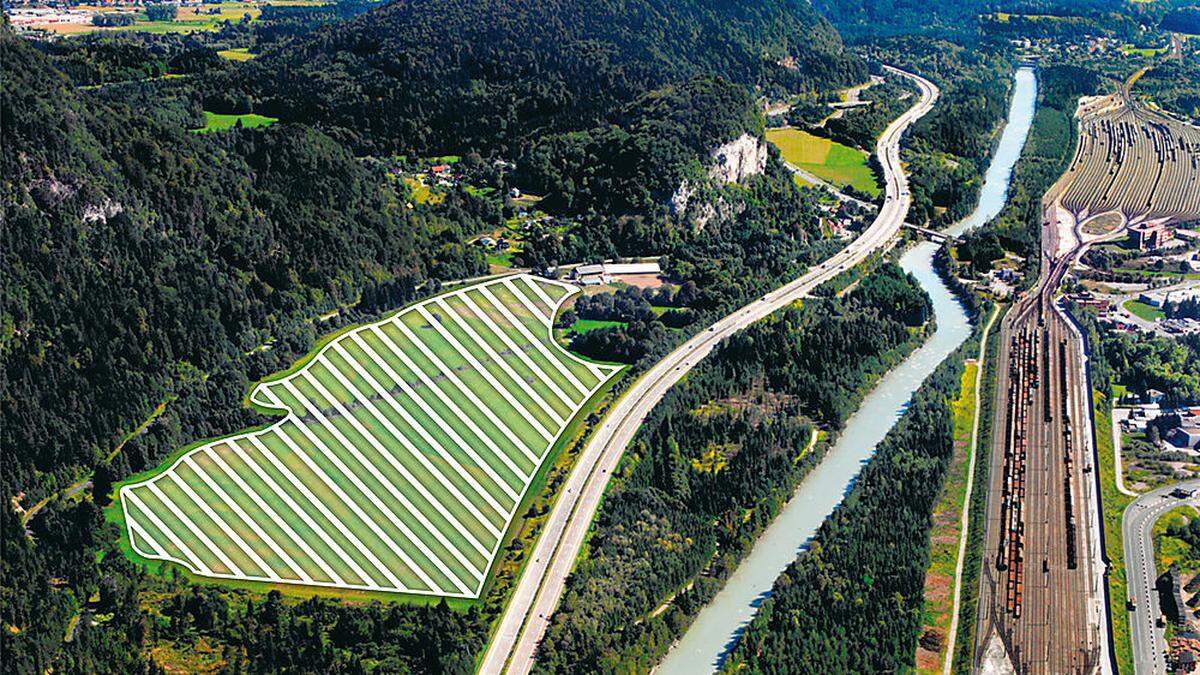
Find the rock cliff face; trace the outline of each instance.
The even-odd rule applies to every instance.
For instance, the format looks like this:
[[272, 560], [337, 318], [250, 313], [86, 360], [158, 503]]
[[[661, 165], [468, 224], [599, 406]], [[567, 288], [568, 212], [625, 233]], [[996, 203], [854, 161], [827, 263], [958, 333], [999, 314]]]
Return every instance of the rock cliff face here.
[[740, 182], [748, 176], [762, 173], [765, 168], [768, 156], [766, 144], [756, 137], [743, 133], [740, 137], [717, 148], [709, 154], [713, 160], [708, 171], [710, 178], [728, 183]]
[[[711, 161], [706, 174], [712, 183], [725, 184], [741, 182], [748, 177], [764, 172], [769, 154], [766, 143], [747, 133], [714, 149], [710, 154]], [[702, 191], [702, 186], [693, 184], [692, 180], [684, 179], [671, 196], [669, 203], [672, 214], [690, 218], [701, 228], [713, 217], [728, 210], [725, 204], [708, 202], [692, 204], [692, 198]]]

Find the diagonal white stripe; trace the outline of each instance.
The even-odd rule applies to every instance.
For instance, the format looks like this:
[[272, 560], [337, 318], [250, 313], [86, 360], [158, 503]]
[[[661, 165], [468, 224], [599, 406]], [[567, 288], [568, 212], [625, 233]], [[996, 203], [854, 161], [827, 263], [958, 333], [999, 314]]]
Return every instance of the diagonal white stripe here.
[[[319, 475], [334, 492], [379, 539], [386, 546], [431, 589], [441, 588], [379, 525], [375, 520], [368, 515], [361, 506], [332, 481], [325, 472], [320, 472]], [[310, 430], [306, 424], [293, 424], [311, 444], [316, 452], [320, 452], [390, 521], [395, 517], [379, 500], [377, 496], [369, 489], [355, 473]], [[282, 383], [294, 398], [311, 411], [311, 405], [287, 380]], [[419, 541], [409, 528], [401, 523], [398, 527], [403, 535], [416, 545]], [[348, 450], [352, 450], [351, 443], [343, 438], [339, 440]], [[287, 441], [291, 441], [286, 432], [279, 430], [279, 436]], [[441, 561], [431, 554], [426, 554], [432, 561]], [[271, 395], [278, 399], [274, 392], [270, 391]], [[324, 421], [319, 416], [317, 421]], [[340, 434], [334, 434], [336, 439]], [[425, 546], [420, 542], [419, 547]], [[398, 578], [395, 583], [400, 584]], [[307, 458], [307, 454], [301, 454]]]
[[[406, 326], [395, 324], [407, 339], [415, 345], [445, 379], [454, 385], [494, 428], [498, 429], [515, 448], [526, 448], [526, 443], [512, 428], [500, 422], [495, 412], [500, 403], [484, 404], [473, 390], [460, 378], [456, 372], [443, 361], [425, 344], [416, 337]], [[372, 327], [372, 331], [384, 344], [390, 352], [397, 356], [409, 370], [415, 374], [423, 385], [444, 403], [451, 400], [447, 394], [401, 349], [397, 345], [394, 340], [380, 329]], [[529, 414], [527, 410], [511, 397], [502, 395], [501, 399], [513, 412], [528, 422], [530, 428], [546, 440], [553, 438]], [[495, 380], [488, 380], [488, 373], [484, 372], [479, 375], [498, 391], [503, 391]], [[390, 368], [388, 375], [393, 376]], [[373, 347], [369, 352], [374, 353]]]
[[[524, 483], [529, 476], [528, 472], [505, 460], [509, 455], [501, 449], [489, 435], [482, 432], [472, 419], [434, 383], [430, 381], [402, 351], [398, 349], [386, 335], [378, 334], [392, 352], [401, 353], [401, 359], [409, 370], [413, 371], [430, 390], [488, 449], [503, 461]], [[473, 457], [478, 464], [479, 459], [474, 457], [474, 448], [462, 439], [454, 425], [448, 423], [437, 411], [416, 395], [410, 387], [381, 356], [377, 354], [354, 336], [360, 345], [378, 366], [384, 369], [387, 374], [400, 385], [421, 408], [423, 412], [461, 448]], [[508, 431], [511, 440], [517, 449], [525, 454], [535, 468], [538, 463], [537, 458], [512, 432]], [[497, 428], [508, 430], [502, 424], [494, 423]], [[515, 497], [515, 493], [510, 492], [510, 496]], [[417, 428], [423, 432], [423, 428]]]
[[[523, 380], [499, 354], [472, 329], [452, 313], [450, 318], [465, 331], [478, 347], [500, 368], [519, 391], [523, 392], [558, 425], [563, 424], [563, 417]], [[482, 365], [457, 338], [423, 307], [417, 307], [418, 313], [461, 354], [478, 369], [483, 369]], [[499, 383], [491, 376], [490, 371], [483, 370], [496, 386], [500, 387]], [[505, 391], [506, 395], [511, 396], [511, 392]], [[528, 419], [535, 419], [531, 414]]]
[[133, 548], [143, 555], [159, 558], [166, 557], [165, 548], [143, 527], [134, 518], [127, 518], [127, 523], [131, 531], [143, 540], [143, 543], [148, 545], [155, 550], [151, 553], [140, 551], [138, 546], [131, 541]]
[[[326, 531], [294, 498], [255, 461], [247, 449], [235, 442], [228, 446], [287, 506], [291, 511], [295, 513], [364, 584], [374, 585], [375, 581], [357, 561], [336, 541]], [[282, 463], [256, 434], [247, 437], [251, 445], [329, 522], [370, 560], [370, 552], [351, 530], [326, 508], [322, 500], [310, 491], [291, 469]], [[326, 559], [313, 553], [315, 560], [327, 574], [332, 572], [332, 567]], [[277, 430], [275, 435], [282, 435]]]
[[[332, 568], [323, 557], [318, 554], [305, 539], [301, 536], [256, 492], [239, 476], [232, 469], [218, 453], [210, 450], [206, 452], [211, 460], [242, 489], [263, 512], [267, 514], [274, 524], [287, 534], [316, 565], [328, 576], [339, 583], [346, 583]], [[267, 485], [275, 491], [277, 497], [281, 498], [289, 509], [303, 518], [307, 515], [271, 480]], [[248, 459], [237, 443], [225, 444], [262, 479], [264, 474], [259, 466]], [[324, 531], [316, 527], [306, 518], [305, 523], [320, 535]], [[365, 582], [374, 581], [368, 576], [359, 576]], [[250, 436], [252, 442], [256, 437]]]
[[[478, 307], [470, 297], [465, 294], [455, 294], [481, 322], [489, 332], [498, 337], [508, 350], [512, 352], [569, 410], [574, 408], [576, 402], [560, 388], [546, 370], [537, 366], [521, 346], [517, 345], [503, 329], [495, 324], [487, 315], [485, 311]], [[439, 297], [436, 301], [440, 308], [445, 312], [474, 339], [483, 340], [468, 322], [460, 316]], [[559, 421], [560, 426], [565, 422]]]
[[[406, 468], [392, 456], [385, 446], [352, 415], [315, 376], [309, 376], [311, 369], [304, 371], [304, 376], [323, 398], [332, 403], [341, 415], [354, 429], [365, 440], [413, 487], [471, 544], [486, 556], [487, 552], [475, 539], [473, 534], [418, 482]], [[469, 571], [474, 572], [476, 582], [483, 577], [476, 565], [467, 559], [444, 535], [441, 529], [431, 522], [416, 504], [412, 503], [404, 493], [395, 487], [390, 477], [384, 476], [375, 464], [369, 461], [355, 448], [354, 455], [384, 487], [406, 509], [438, 540], [455, 559]]]
[[137, 497], [132, 489], [124, 493], [125, 498], [130, 500], [131, 505], [136, 506], [168, 539], [194, 566], [192, 571], [212, 576], [213, 571], [187, 546], [180, 539], [141, 499]]
[[232, 542], [263, 571], [262, 577], [275, 581], [282, 579], [250, 545], [245, 541], [244, 537], [232, 529], [219, 513], [203, 500], [187, 482], [180, 477], [177, 470], [166, 473], [175, 484], [198, 508], [206, 513]]
[[[270, 547], [301, 581], [314, 582], [311, 576], [269, 535], [252, 518], [212, 477], [208, 476], [206, 471], [192, 460], [191, 456], [185, 456], [183, 463], [189, 467], [215, 494], [249, 526], [252, 531]], [[297, 539], [294, 533], [290, 533], [293, 539]]]
[[[311, 400], [301, 394], [289, 380], [284, 382], [285, 387], [358, 463], [370, 473], [400, 504], [408, 512], [448, 550], [454, 550], [438, 529], [432, 526], [424, 515], [411, 504], [391, 483], [324, 414]], [[363, 481], [347, 467], [344, 471], [367, 498], [388, 520], [440, 570], [465, 593], [470, 591], [445, 564], [441, 557], [434, 553], [411, 527], [406, 523]], [[383, 540], [398, 556], [407, 553], [389, 534]], [[325, 445], [317, 445], [341, 468], [345, 466]], [[306, 437], [315, 442], [317, 437], [303, 425], [298, 425]], [[303, 377], [311, 383], [305, 372]]]
[[548, 320], [552, 322], [554, 312], [559, 304], [552, 300], [545, 292], [540, 283], [525, 275], [520, 275], [518, 278], [536, 295], [538, 299], [544, 303], [547, 309], [545, 313], [548, 317]]
[[[428, 460], [425, 456], [392, 422], [369, 397], [368, 393], [362, 391], [345, 377], [338, 366], [326, 357], [324, 363], [339, 381], [372, 415], [382, 425], [401, 442], [413, 457], [442, 484], [470, 514], [494, 536], [500, 536], [500, 531], [491, 522], [445, 475], [438, 467]], [[378, 381], [360, 364], [339, 345], [335, 344], [334, 350], [380, 397], [392, 410], [402, 410]], [[404, 410], [400, 416], [413, 428], [424, 431]], [[439, 456], [446, 459], [445, 449], [429, 444]], [[471, 485], [476, 491], [482, 491], [482, 486], [472, 480]], [[369, 351], [364, 352], [378, 364], [378, 357]], [[497, 508], [496, 513], [502, 516], [506, 513]], [[445, 460], [453, 466], [459, 463]], [[464, 471], [460, 472], [466, 476], [471, 475]]]
[[[551, 353], [538, 337], [532, 334], [527, 326], [514, 315], [507, 305], [494, 296], [486, 286], [479, 286], [478, 292], [492, 302], [510, 324], [526, 339], [531, 342], [537, 351], [550, 362], [552, 366], [582, 394], [586, 397], [590, 391], [555, 355]], [[517, 297], [518, 301], [524, 303], [527, 308], [532, 309], [527, 300], [521, 293], [506, 283], [505, 286]]]
[[145, 485], [190, 532], [196, 538], [210, 550], [231, 573], [244, 576], [245, 574], [228, 556], [223, 549], [219, 547], [187, 516], [179, 508], [157, 485], [157, 481], [149, 481]]

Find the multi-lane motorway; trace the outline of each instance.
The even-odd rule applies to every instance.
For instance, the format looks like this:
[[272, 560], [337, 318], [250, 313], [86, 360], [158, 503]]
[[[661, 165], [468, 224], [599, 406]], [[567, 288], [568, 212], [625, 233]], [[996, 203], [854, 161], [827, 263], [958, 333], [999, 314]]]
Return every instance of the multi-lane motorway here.
[[1130, 503], [1123, 514], [1122, 529], [1129, 596], [1134, 608], [1129, 617], [1134, 661], [1134, 672], [1138, 675], [1167, 673], [1163, 629], [1155, 625], [1161, 613], [1155, 585], [1157, 574], [1155, 568], [1152, 529], [1156, 521], [1169, 510], [1184, 503], [1200, 506], [1200, 497], [1192, 497], [1184, 502], [1169, 495], [1176, 488], [1200, 491], [1200, 479], [1162, 488], [1147, 493]]
[[852, 243], [806, 274], [714, 323], [664, 358], [631, 386], [590, 438], [566, 482], [508, 604], [480, 665], [480, 673], [528, 673], [533, 666], [536, 650], [565, 587], [566, 582], [615, 466], [647, 414], [665, 393], [721, 341], [775, 311], [786, 306], [881, 249], [892, 245], [912, 204], [900, 159], [900, 139], [907, 128], [931, 109], [939, 93], [937, 86], [919, 76], [889, 67], [889, 71], [913, 80], [921, 92], [917, 102], [889, 125], [877, 141], [876, 152], [885, 173], [885, 200], [874, 222]]

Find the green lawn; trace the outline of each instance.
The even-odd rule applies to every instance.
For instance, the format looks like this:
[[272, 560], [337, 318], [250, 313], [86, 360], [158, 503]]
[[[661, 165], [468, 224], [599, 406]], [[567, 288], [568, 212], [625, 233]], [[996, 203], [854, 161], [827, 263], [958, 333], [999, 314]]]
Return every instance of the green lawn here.
[[238, 115], [234, 114], [221, 114], [205, 111], [205, 126], [197, 129], [192, 129], [193, 133], [205, 133], [233, 128], [240, 122], [243, 128], [255, 128], [267, 126], [278, 121], [278, 118], [270, 117], [251, 113]]
[[1152, 531], [1154, 546], [1156, 570], [1160, 573], [1165, 573], [1174, 563], [1183, 573], [1193, 573], [1200, 571], [1200, 567], [1189, 544], [1182, 539], [1168, 535], [1167, 530], [1171, 525], [1182, 526], [1189, 521], [1200, 516], [1193, 506], [1181, 505], [1164, 514], [1154, 525]]
[[778, 147], [784, 160], [820, 178], [840, 187], [850, 186], [861, 192], [877, 197], [881, 191], [869, 166], [867, 153], [798, 129], [788, 128], [767, 129], [766, 139]]
[[288, 416], [275, 424], [190, 448], [156, 470], [120, 485], [113, 520], [124, 525], [128, 553], [139, 562], [167, 561], [198, 577], [239, 584], [258, 583], [469, 598], [478, 597], [524, 496], [557, 440], [619, 369], [580, 361], [553, 345], [548, 327], [558, 303], [574, 290], [554, 282], [524, 276], [489, 280], [420, 303], [382, 321], [339, 333], [294, 367], [255, 386], [250, 400]]
[[1136, 316], [1147, 321], [1155, 321], [1165, 317], [1164, 312], [1160, 309], [1136, 300], [1131, 300], [1123, 304], [1124, 308]]
[[569, 330], [579, 334], [586, 333], [600, 328], [621, 327], [626, 326], [625, 322], [612, 320], [578, 319], [572, 325]]

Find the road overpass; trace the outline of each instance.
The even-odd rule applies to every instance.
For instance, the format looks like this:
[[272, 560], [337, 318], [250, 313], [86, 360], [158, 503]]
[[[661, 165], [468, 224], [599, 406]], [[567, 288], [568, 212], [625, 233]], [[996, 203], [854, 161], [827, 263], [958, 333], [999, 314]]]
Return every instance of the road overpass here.
[[875, 220], [860, 236], [836, 254], [797, 279], [722, 318], [666, 356], [632, 385], [590, 437], [561, 491], [480, 664], [480, 672], [489, 674], [505, 672], [523, 675], [532, 669], [537, 648], [547, 627], [615, 467], [647, 414], [665, 394], [722, 340], [792, 302], [894, 242], [912, 203], [900, 158], [900, 139], [907, 128], [931, 109], [940, 92], [933, 83], [917, 75], [886, 66], [889, 71], [913, 80], [920, 90], [920, 100], [889, 125], [877, 141], [876, 152], [885, 173], [885, 199]]

